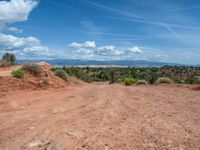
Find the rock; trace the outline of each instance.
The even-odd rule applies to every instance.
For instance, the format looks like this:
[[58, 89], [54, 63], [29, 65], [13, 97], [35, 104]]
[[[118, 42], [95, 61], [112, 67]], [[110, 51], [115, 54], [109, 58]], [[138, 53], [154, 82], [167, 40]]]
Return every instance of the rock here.
[[50, 144], [50, 141], [46, 139], [42, 140], [34, 140], [26, 145], [25, 144], [25, 148], [29, 148], [30, 149], [31, 148], [42, 147], [46, 146]]
[[55, 143], [55, 142], [51, 144], [45, 149], [48, 150], [64, 150], [65, 149], [63, 144], [59, 143]]
[[82, 137], [83, 135], [83, 133], [78, 131], [67, 131], [65, 134], [70, 137]]

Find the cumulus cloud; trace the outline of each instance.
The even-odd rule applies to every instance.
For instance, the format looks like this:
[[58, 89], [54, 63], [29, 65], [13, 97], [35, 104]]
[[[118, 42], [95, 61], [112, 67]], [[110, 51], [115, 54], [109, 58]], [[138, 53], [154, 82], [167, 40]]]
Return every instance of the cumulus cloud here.
[[119, 49], [118, 50], [115, 46], [111, 45], [105, 45], [107, 46], [98, 47], [96, 51], [97, 56], [98, 55], [111, 56], [109, 57], [113, 56], [111, 57], [121, 55], [123, 54], [123, 51]]
[[85, 41], [87, 42], [83, 43], [83, 47], [88, 48], [95, 48], [96, 46], [95, 41]]
[[86, 41], [82, 43], [80, 43], [74, 42], [70, 44], [69, 45], [70, 48], [72, 48], [70, 52], [71, 57], [76, 58], [77, 58], [77, 57], [82, 59], [83, 57], [83, 59], [90, 58], [94, 57], [94, 49], [96, 48], [96, 44], [95, 41]]
[[[59, 52], [55, 52], [51, 51], [48, 47], [41, 44], [40, 40], [35, 37], [31, 36], [27, 37], [17, 37], [13, 35], [1, 33], [0, 31], [0, 55], [2, 55], [7, 52], [13, 53], [17, 55], [17, 57], [22, 58], [32, 58], [36, 59], [43, 58], [52, 58], [61, 57], [64, 55]], [[15, 27], [10, 27], [6, 28], [6, 24], [11, 24], [16, 22], [25, 21], [27, 20], [30, 13], [37, 5], [38, 4], [38, 0], [12, 0], [8, 1], [4, 0], [0, 2], [0, 30], [4, 29], [8, 31], [10, 31], [16, 34], [22, 33], [24, 31]]]
[[23, 32], [23, 30], [21, 29], [19, 29], [15, 27], [10, 27], [8, 28], [7, 29], [7, 30], [15, 33], [15, 34], [19, 34]]
[[128, 48], [116, 47], [112, 45], [105, 45], [97, 47], [96, 46], [95, 41], [89, 42], [91, 41], [87, 41], [83, 43], [78, 43], [74, 42], [69, 45], [69, 46], [71, 49], [72, 50], [68, 53], [75, 58], [89, 58], [101, 60], [118, 59], [133, 59], [140, 56], [141, 55], [138, 55], [142, 53], [142, 49], [138, 47], [137, 46]]
[[105, 51], [105, 50], [109, 51], [110, 50], [114, 50], [115, 48], [116, 47], [112, 45], [108, 45], [106, 46], [98, 47], [97, 49], [101, 51]]
[[33, 37], [17, 37], [12, 35], [8, 35], [1, 33], [0, 34], [0, 54], [4, 54], [6, 52], [10, 52], [14, 53], [18, 55], [26, 56], [26, 55], [30, 57], [35, 56], [43, 56], [41, 55], [47, 56], [47, 57], [52, 55], [52, 53], [47, 46], [43, 46], [39, 40], [37, 38]]
[[84, 48], [88, 48], [86, 49], [90, 48], [88, 49], [93, 48], [97, 47], [96, 46], [96, 45], [95, 41], [87, 41], [83, 43], [78, 43], [74, 42], [69, 45], [70, 47], [75, 49]]
[[0, 26], [2, 26], [7, 23], [13, 23], [27, 20], [30, 12], [37, 6], [38, 2], [35, 0], [12, 0], [10, 1], [0, 1]]
[[82, 44], [74, 42], [69, 45], [71, 48], [77, 49], [82, 47]]
[[141, 53], [142, 51], [139, 47], [135, 46], [135, 47], [128, 48], [129, 51], [133, 53]]

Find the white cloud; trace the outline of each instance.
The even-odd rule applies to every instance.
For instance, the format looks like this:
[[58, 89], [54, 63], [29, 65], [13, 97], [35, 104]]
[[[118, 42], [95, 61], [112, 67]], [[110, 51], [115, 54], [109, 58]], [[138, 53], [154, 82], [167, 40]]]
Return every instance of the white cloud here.
[[0, 54], [2, 54], [6, 52], [10, 52], [14, 53], [18, 55], [21, 55], [29, 57], [40, 56], [47, 56], [47, 57], [52, 55], [52, 53], [47, 46], [43, 46], [39, 40], [37, 38], [33, 37], [17, 37], [12, 35], [8, 35], [1, 33], [0, 34]]
[[83, 43], [83, 47], [88, 48], [95, 48], [96, 46], [95, 41], [87, 41]]
[[97, 49], [101, 51], [108, 50], [114, 50], [116, 48], [112, 45], [108, 45], [106, 46], [98, 47]]
[[7, 23], [13, 23], [21, 21], [26, 21], [28, 18], [30, 12], [37, 6], [38, 2], [35, 0], [12, 0], [10, 1], [0, 1], [0, 26], [2, 26]]
[[139, 47], [135, 46], [135, 47], [128, 48], [129, 51], [133, 53], [141, 53], [142, 51]]
[[115, 56], [114, 57], [116, 56], [123, 55], [124, 52], [121, 50], [116, 48], [115, 46], [111, 45], [105, 45], [107, 46], [98, 47], [96, 51], [96, 54], [99, 55], [107, 56], [111, 57]]
[[[27, 37], [17, 37], [13, 35], [5, 34], [0, 32], [0, 55], [2, 55], [7, 52], [9, 52], [14, 54], [18, 57], [16, 58], [30, 59], [28, 58], [35, 59], [39, 59], [46, 58], [44, 59], [51, 58], [62, 58], [65, 54], [59, 51], [55, 52], [51, 51], [48, 47], [41, 44], [40, 40], [35, 37], [31, 36]], [[16, 34], [21, 33], [24, 31], [15, 27], [10, 27], [6, 28], [6, 24], [11, 24], [16, 22], [25, 21], [27, 20], [30, 13], [37, 5], [38, 4], [38, 0], [12, 0], [8, 1], [4, 0], [0, 2], [0, 30], [4, 29], [15, 33]]]
[[73, 58], [89, 58], [101, 60], [118, 59], [133, 59], [141, 56], [135, 54], [143, 53], [142, 52], [141, 48], [137, 47], [138, 46], [127, 48], [125, 48], [121, 47], [121, 48], [113, 46], [114, 45], [107, 45], [96, 47], [96, 45], [95, 41], [87, 41], [83, 43], [80, 43], [74, 42], [69, 45], [69, 47], [73, 48], [67, 53], [72, 57], [73, 55]]
[[93, 48], [97, 47], [96, 46], [96, 45], [95, 41], [87, 41], [83, 43], [78, 43], [74, 42], [69, 45], [70, 47], [75, 49], [84, 48], [88, 49]]
[[9, 31], [11, 31], [15, 33], [15, 34], [19, 34], [23, 32], [23, 30], [21, 29], [19, 29], [15, 27], [10, 27], [6, 29]]
[[69, 45], [71, 48], [77, 49], [82, 47], [82, 44], [74, 42]]

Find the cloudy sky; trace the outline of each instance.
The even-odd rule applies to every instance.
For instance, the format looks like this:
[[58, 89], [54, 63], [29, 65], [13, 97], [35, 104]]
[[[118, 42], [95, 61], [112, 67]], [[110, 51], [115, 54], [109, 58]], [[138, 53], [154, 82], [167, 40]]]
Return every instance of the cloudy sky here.
[[188, 64], [200, 64], [200, 0], [39, 0], [0, 0], [0, 57], [6, 52], [16, 53], [18, 59], [55, 59], [53, 58], [76, 59], [105, 60], [118, 60], [122, 59], [131, 60], [144, 60], [170, 62]]

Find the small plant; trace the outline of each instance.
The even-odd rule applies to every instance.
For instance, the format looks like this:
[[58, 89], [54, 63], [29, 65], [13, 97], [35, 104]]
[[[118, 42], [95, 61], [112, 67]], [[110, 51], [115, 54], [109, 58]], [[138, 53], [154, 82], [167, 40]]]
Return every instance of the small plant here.
[[57, 76], [61, 78], [66, 81], [68, 80], [68, 74], [63, 70], [60, 69], [56, 71], [55, 74]]
[[148, 85], [148, 82], [145, 80], [138, 80], [137, 83], [137, 85], [144, 84], [144, 85]]
[[167, 83], [168, 84], [172, 84], [173, 83], [171, 79], [167, 77], [161, 77], [157, 79], [156, 84]]
[[137, 80], [133, 78], [129, 77], [128, 77], [124, 79], [124, 84], [127, 86], [133, 85], [133, 84], [137, 83]]
[[2, 58], [2, 60], [8, 62], [8, 64], [7, 62], [8, 66], [10, 65], [14, 65], [16, 61], [16, 58], [14, 54], [9, 53], [5, 53]]
[[40, 65], [32, 63], [27, 63], [29, 64], [25, 64], [23, 67], [23, 69], [29, 71], [35, 75], [37, 76], [41, 76], [42, 72], [42, 69]]
[[15, 77], [19, 78], [23, 78], [25, 74], [23, 70], [20, 69], [16, 70], [15, 70], [10, 73]]

